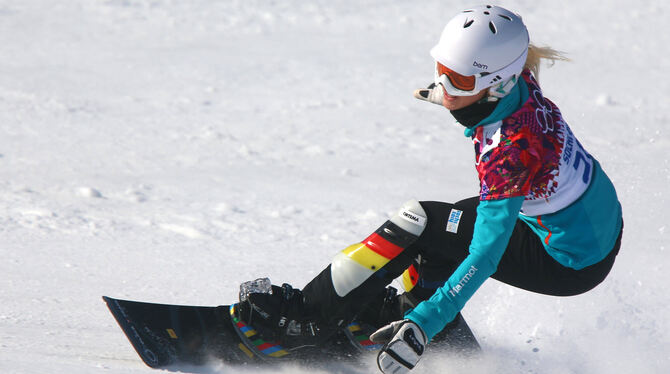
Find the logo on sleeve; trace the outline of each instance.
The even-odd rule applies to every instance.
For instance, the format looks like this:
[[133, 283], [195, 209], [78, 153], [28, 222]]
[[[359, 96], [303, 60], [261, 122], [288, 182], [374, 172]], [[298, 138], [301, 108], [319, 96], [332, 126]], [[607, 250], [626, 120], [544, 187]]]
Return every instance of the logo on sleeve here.
[[457, 284], [450, 289], [449, 292], [452, 297], [454, 297], [461, 292], [461, 291], [464, 287], [474, 276], [478, 270], [475, 266], [471, 266], [471, 267], [468, 271], [461, 279], [458, 284]]

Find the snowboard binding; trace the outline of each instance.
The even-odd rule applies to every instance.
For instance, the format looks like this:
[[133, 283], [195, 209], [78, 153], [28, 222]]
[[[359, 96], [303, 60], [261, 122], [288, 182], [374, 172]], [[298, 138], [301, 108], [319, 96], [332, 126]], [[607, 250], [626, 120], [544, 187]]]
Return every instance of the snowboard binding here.
[[331, 336], [331, 329], [318, 321], [314, 314], [309, 311], [304, 304], [302, 292], [285, 283], [281, 286], [272, 285], [268, 278], [262, 278], [240, 284], [239, 303], [230, 306], [231, 320], [242, 341], [251, 352], [263, 359], [274, 359], [279, 358], [306, 347], [315, 347]]
[[332, 326], [323, 323], [310, 311], [304, 305], [302, 292], [285, 283], [281, 286], [272, 285], [269, 279], [262, 278], [243, 283], [240, 287], [239, 303], [231, 305], [229, 311], [233, 326], [248, 352], [266, 361], [280, 359], [305, 354], [309, 351], [320, 350], [326, 346], [325, 342], [339, 341], [344, 345], [353, 345], [358, 352], [366, 352], [378, 350], [382, 346], [369, 341], [369, 335], [376, 330], [376, 327], [361, 321], [354, 321], [346, 325]]
[[243, 350], [250, 358], [255, 356], [264, 360], [270, 360], [280, 358], [290, 354], [288, 351], [282, 347], [279, 343], [266, 341], [254, 328], [248, 325], [238, 317], [239, 308], [239, 304], [234, 304], [229, 306], [229, 312], [234, 329], [239, 336], [243, 344], [239, 348]]

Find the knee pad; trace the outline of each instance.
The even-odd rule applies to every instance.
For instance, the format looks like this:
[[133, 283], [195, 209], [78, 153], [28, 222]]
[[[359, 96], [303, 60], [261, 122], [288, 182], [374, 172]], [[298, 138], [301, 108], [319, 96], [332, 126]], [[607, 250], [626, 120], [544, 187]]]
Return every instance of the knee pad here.
[[418, 201], [412, 200], [405, 203], [396, 214], [362, 242], [349, 246], [334, 257], [331, 266], [331, 276], [334, 288], [338, 296], [343, 297], [360, 285], [376, 272], [401, 253], [418, 238], [426, 227], [427, 220], [426, 213]]

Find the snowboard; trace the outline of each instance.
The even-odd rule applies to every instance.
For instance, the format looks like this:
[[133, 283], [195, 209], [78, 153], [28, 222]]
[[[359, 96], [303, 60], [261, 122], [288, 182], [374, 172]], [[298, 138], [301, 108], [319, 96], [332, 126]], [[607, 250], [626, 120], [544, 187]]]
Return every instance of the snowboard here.
[[[337, 362], [356, 363], [365, 353], [378, 351], [382, 346], [369, 341], [369, 335], [379, 327], [362, 322], [354, 322], [344, 327], [321, 345], [289, 350], [282, 347], [280, 343], [264, 341], [253, 328], [237, 318], [235, 312], [236, 304], [216, 306], [196, 306], [161, 304], [116, 299], [103, 296], [105, 303], [126, 336], [144, 363], [153, 368], [163, 368], [178, 364], [203, 365], [212, 360], [217, 360], [225, 365], [262, 365], [286, 362], [315, 366]], [[444, 349], [457, 352], [470, 353], [478, 351], [480, 346], [461, 314], [428, 344], [428, 350]]]

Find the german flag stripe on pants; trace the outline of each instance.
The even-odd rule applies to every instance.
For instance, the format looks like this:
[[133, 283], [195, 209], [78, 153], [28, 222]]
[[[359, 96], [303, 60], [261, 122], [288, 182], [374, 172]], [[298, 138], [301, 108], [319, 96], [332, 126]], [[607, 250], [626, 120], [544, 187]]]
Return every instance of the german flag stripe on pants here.
[[393, 259], [402, 252], [404, 248], [398, 245], [392, 243], [377, 233], [373, 233], [361, 243], [365, 244], [370, 250], [388, 259]]
[[409, 292], [414, 288], [418, 281], [418, 273], [414, 265], [412, 265], [407, 269], [405, 270], [402, 276], [402, 282], [405, 292]]
[[348, 247], [335, 256], [331, 265], [331, 273], [334, 289], [341, 298], [360, 285], [367, 279], [403, 252], [417, 237], [401, 228], [392, 222], [388, 221], [374, 233], [367, 237], [363, 242], [352, 245]]
[[375, 233], [373, 233], [361, 243], [355, 244], [345, 249], [341, 252], [353, 260], [360, 265], [366, 268], [374, 271], [379, 269], [402, 252], [403, 248], [392, 243]]

